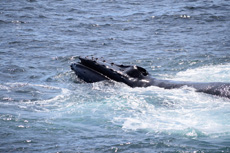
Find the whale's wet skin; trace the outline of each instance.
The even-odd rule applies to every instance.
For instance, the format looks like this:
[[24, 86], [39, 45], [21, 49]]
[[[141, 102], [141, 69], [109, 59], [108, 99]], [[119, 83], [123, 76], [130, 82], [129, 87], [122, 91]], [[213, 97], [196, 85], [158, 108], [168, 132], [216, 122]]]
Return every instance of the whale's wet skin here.
[[171, 89], [180, 88], [184, 86], [190, 87], [194, 88], [197, 92], [203, 92], [209, 94], [230, 98], [230, 83], [213, 82], [205, 83], [200, 83], [202, 82], [197, 83], [193, 82], [177, 81], [161, 80], [153, 78], [144, 68], [134, 65], [136, 66], [119, 65], [112, 63], [106, 63], [106, 61], [105, 60], [101, 61], [96, 58], [91, 58], [85, 57], [87, 58], [82, 58], [80, 57], [81, 62], [77, 63], [71, 64], [71, 68], [75, 73], [78, 77], [86, 82], [91, 83], [106, 80], [113, 80], [118, 82], [122, 82], [132, 87], [140, 87], [157, 86], [166, 89]]

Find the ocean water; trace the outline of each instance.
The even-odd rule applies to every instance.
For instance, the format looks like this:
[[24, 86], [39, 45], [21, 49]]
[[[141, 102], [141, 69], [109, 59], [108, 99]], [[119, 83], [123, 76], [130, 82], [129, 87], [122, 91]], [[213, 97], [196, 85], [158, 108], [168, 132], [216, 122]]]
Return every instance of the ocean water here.
[[168, 90], [156, 87], [140, 88], [132, 88], [120, 83], [99, 82], [91, 84], [81, 83], [69, 67], [71, 63], [78, 61], [78, 57], [90, 55], [103, 58], [114, 63], [137, 65], [146, 68], [153, 77], [165, 79], [202, 82], [230, 82], [230, 15], [230, 0], [207, 0], [203, 1], [191, 0], [139, 0], [122, 1], [116, 0], [95, 0], [89, 1], [81, 0], [77, 1], [69, 0], [20, 0], [0, 0], [0, 135], [0, 152], [131, 152], [230, 152], [230, 99], [195, 92], [193, 88], [187, 88]]

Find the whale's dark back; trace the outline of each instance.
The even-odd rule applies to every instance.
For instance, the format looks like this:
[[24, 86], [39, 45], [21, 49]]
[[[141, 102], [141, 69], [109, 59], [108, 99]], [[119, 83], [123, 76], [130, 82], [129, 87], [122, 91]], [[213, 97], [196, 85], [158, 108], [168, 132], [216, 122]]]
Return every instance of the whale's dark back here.
[[213, 83], [201, 83], [189, 82], [185, 82], [166, 80], [161, 80], [153, 78], [151, 76], [147, 71], [147, 70], [141, 67], [134, 65], [135, 66], [123, 65], [119, 65], [112, 63], [107, 63], [106, 61], [93, 58], [79, 58], [81, 62], [71, 64], [71, 68], [79, 78], [83, 80], [88, 83], [91, 83], [106, 80], [111, 80], [124, 83], [131, 87], [141, 87], [156, 86], [167, 89], [180, 88], [183, 86], [187, 86], [195, 88], [197, 92], [201, 92], [218, 96], [230, 98], [230, 83], [223, 83], [219, 82]]

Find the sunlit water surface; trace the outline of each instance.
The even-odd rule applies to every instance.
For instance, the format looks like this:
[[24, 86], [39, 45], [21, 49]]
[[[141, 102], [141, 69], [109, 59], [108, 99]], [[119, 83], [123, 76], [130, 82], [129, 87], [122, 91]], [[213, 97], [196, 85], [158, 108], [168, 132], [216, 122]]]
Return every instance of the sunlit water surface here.
[[46, 1], [29, 0], [17, 1], [8, 1], [2, 0], [0, 4], [0, 136], [0, 152], [230, 152], [230, 99], [195, 92], [193, 88], [186, 87], [179, 89], [168, 90], [156, 87], [140, 88], [131, 88], [121, 83], [101, 82], [91, 84], [81, 83], [68, 66], [72, 63], [78, 61], [77, 56], [93, 55], [115, 63], [138, 65], [147, 69], [152, 76], [157, 78], [184, 81], [207, 82], [230, 82], [230, 18], [229, 14], [230, 6], [228, 1], [194, 1], [190, 0], [178, 1], [109, 1], [105, 0], [87, 1], [56, 0]]

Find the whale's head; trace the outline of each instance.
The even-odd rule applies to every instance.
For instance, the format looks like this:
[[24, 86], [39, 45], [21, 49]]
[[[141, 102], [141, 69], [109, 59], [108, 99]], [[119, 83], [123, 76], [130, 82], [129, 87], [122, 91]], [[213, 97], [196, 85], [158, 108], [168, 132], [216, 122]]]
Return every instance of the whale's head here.
[[115, 64], [113, 63], [109, 63], [104, 60], [102, 60], [95, 58], [87, 58], [89, 57], [84, 58], [80, 57], [80, 62], [71, 64], [71, 68], [79, 78], [89, 83], [101, 81], [106, 80], [113, 80], [118, 82], [122, 82], [132, 87], [142, 87], [149, 86], [149, 73], [144, 68], [134, 65], [135, 66], [121, 65]]

